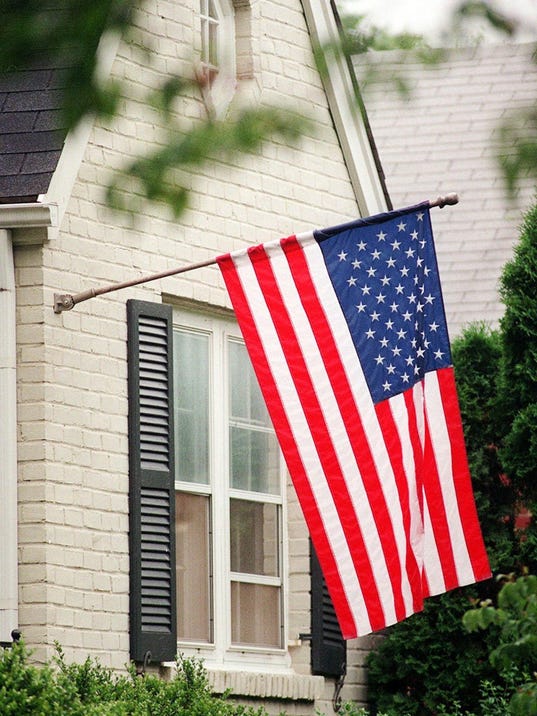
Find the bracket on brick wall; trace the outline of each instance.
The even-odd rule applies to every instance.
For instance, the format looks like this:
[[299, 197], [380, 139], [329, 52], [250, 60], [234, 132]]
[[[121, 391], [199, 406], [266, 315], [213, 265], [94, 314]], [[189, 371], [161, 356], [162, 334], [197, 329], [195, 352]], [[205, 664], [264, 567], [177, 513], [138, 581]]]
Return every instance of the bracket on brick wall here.
[[152, 660], [152, 656], [151, 651], [147, 650], [144, 655], [143, 662], [137, 666], [136, 675], [141, 677], [145, 677], [149, 666]]

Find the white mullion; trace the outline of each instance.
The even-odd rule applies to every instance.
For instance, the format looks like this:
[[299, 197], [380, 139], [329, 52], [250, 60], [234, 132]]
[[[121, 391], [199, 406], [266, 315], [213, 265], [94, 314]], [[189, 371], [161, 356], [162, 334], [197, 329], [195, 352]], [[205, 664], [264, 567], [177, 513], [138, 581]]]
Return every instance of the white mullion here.
[[267, 575], [261, 575], [249, 573], [237, 572], [230, 572], [230, 580], [234, 582], [241, 583], [255, 584], [259, 585], [277, 587], [281, 587], [281, 578]]
[[281, 505], [282, 503], [282, 498], [280, 494], [263, 493], [238, 489], [240, 488], [229, 488], [229, 497], [232, 499], [238, 499], [265, 504], [267, 503]]
[[229, 410], [228, 361], [226, 345], [227, 335], [224, 323], [214, 321], [214, 358], [212, 374], [214, 382], [213, 401], [214, 448], [212, 452], [214, 456], [215, 498], [214, 511], [215, 517], [214, 528], [215, 570], [218, 570], [218, 580], [215, 580], [215, 593], [219, 598], [215, 600], [215, 637], [218, 629], [218, 639], [215, 638], [215, 644], [219, 655], [222, 659], [231, 642], [231, 592], [229, 576], [230, 570], [230, 556], [229, 535], [230, 531], [229, 496], [229, 437], [228, 418]]
[[287, 649], [289, 623], [288, 619], [289, 599], [288, 587], [289, 583], [289, 557], [287, 547], [289, 543], [288, 534], [288, 525], [287, 500], [283, 497], [287, 488], [287, 471], [283, 457], [280, 451], [280, 488], [282, 497], [282, 501], [279, 512], [280, 525], [279, 526], [279, 536], [280, 542], [279, 547], [281, 591], [280, 598], [281, 620], [281, 641], [282, 648]]
[[175, 491], [210, 496], [211, 496], [212, 492], [210, 484], [198, 483], [181, 481], [175, 480]]
[[202, 14], [200, 17], [200, 24], [201, 46], [201, 59], [203, 64], [208, 64], [208, 23], [209, 21], [207, 16]]
[[249, 421], [245, 419], [237, 418], [230, 418], [229, 424], [233, 427], [235, 427], [247, 429], [253, 432], [258, 432], [270, 434], [274, 433], [272, 426], [267, 426], [258, 424], [253, 421]]

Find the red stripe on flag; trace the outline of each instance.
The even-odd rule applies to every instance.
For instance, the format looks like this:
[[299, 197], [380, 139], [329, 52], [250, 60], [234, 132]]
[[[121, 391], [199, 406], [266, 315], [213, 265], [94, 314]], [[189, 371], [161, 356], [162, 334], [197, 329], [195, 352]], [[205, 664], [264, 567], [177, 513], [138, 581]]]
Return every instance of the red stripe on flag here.
[[438, 552], [446, 591], [459, 586], [453, 551], [449, 526], [436, 460], [431, 438], [430, 428], [427, 416], [425, 414], [425, 434], [423, 472], [423, 488], [430, 515], [434, 538]]
[[[263, 247], [253, 247], [248, 253], [284, 353], [309, 427], [315, 443], [324, 474], [329, 485], [362, 589], [371, 626], [373, 630], [381, 629], [386, 623], [370, 559], [366, 549], [361, 528], [357, 519], [337, 455], [316, 392], [284, 301]], [[318, 553], [319, 562], [323, 565], [322, 558]], [[329, 582], [326, 573], [327, 585], [330, 591]]]
[[[424, 469], [423, 464], [424, 457], [423, 448], [420, 437], [414, 397], [414, 390], [408, 390], [403, 394], [408, 418], [409, 433], [413, 454], [415, 475], [414, 476], [416, 493], [419, 504], [419, 510], [423, 526], [424, 513], [423, 476]], [[423, 563], [421, 567], [422, 593], [422, 598], [429, 596], [430, 592], [425, 573]]]
[[462, 425], [453, 368], [446, 368], [437, 372], [440, 391], [446, 417], [446, 424], [449, 436], [451, 449], [455, 491], [461, 520], [469, 556], [476, 582], [491, 576], [491, 572], [478, 519], [468, 465]]
[[418, 423], [414, 398], [414, 390], [408, 390], [403, 394], [408, 418], [408, 424], [411, 443], [413, 452], [416, 486], [416, 493], [418, 498], [420, 513], [423, 517], [423, 448], [419, 433]]
[[[411, 589], [413, 600], [413, 612], [419, 612], [423, 607], [421, 576], [410, 539], [411, 529], [410, 499], [406, 472], [403, 461], [403, 453], [398, 431], [391, 411], [389, 399], [377, 404], [375, 408], [394, 472], [403, 518], [406, 540], [406, 569]], [[415, 480], [412, 474], [409, 479]]]
[[402, 576], [398, 548], [389, 511], [387, 507], [379, 477], [363, 426], [361, 415], [352, 395], [352, 391], [334, 339], [332, 329], [317, 296], [316, 289], [311, 279], [308, 265], [302, 250], [296, 241], [291, 238], [282, 241], [282, 247], [286, 255], [292, 275], [310, 324], [325, 367], [353, 450], [360, 474], [366, 490], [386, 563], [394, 597], [395, 612], [398, 622], [408, 616], [402, 592]]
[[323, 566], [323, 573], [335, 608], [342, 633], [345, 638], [354, 638], [357, 634], [357, 628], [346, 598], [345, 591], [338, 571], [338, 567], [324, 529], [324, 525], [303, 464], [286, 414], [280, 398], [277, 386], [267, 361], [264, 349], [252, 315], [240, 280], [231, 257], [227, 255], [217, 259], [228, 291], [246, 344], [270, 415], [277, 432], [281, 448], [294, 483], [297, 495], [306, 520], [318, 558]]

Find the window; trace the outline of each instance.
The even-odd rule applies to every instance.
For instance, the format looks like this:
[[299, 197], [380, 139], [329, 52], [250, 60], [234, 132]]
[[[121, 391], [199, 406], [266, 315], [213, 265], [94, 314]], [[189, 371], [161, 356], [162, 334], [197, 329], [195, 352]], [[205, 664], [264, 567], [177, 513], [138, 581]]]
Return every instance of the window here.
[[205, 101], [217, 116], [221, 115], [226, 111], [235, 91], [236, 81], [235, 19], [233, 6], [231, 0], [200, 0], [201, 66], [204, 78], [206, 82]]
[[176, 498], [175, 505], [176, 545], [177, 625], [178, 641], [223, 659], [234, 651], [281, 651], [284, 646], [284, 593], [282, 467], [278, 445], [239, 330], [233, 320], [175, 311], [173, 338]]
[[[286, 602], [285, 505], [283, 498], [282, 466], [272, 430], [236, 325], [232, 321], [180, 312], [173, 313], [170, 305], [131, 300], [127, 302], [128, 338], [129, 452], [130, 656], [134, 662], [167, 662], [175, 660], [179, 632], [180, 651], [201, 654], [207, 662], [218, 661], [245, 667], [244, 653], [249, 664], [285, 666], [289, 663], [284, 647]], [[335, 615], [319, 570], [312, 561], [312, 653], [314, 673], [333, 675], [342, 674], [345, 648], [334, 622]]]

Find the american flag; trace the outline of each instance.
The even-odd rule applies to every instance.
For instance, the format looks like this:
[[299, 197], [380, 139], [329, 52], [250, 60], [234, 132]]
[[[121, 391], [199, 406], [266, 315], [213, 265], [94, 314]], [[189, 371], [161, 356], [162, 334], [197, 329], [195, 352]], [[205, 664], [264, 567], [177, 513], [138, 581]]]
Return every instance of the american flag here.
[[308, 232], [217, 258], [307, 523], [344, 637], [351, 638], [384, 628], [423, 608], [423, 598], [490, 577], [490, 570], [477, 517], [466, 456], [428, 206], [423, 204], [320, 231]]

